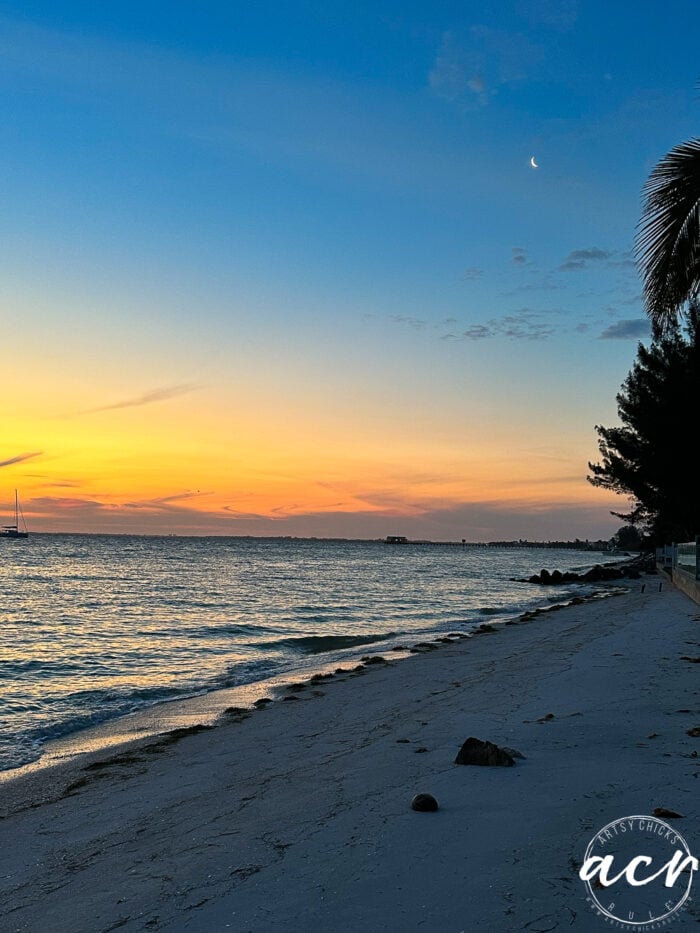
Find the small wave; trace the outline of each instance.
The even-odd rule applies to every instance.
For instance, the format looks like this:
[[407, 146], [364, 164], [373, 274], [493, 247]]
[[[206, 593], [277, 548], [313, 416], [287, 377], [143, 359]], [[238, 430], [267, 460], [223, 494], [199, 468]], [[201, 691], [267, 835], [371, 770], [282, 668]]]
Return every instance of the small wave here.
[[38, 760], [41, 756], [41, 744], [29, 737], [13, 735], [7, 738], [0, 735], [0, 771], [7, 771], [24, 766]]
[[260, 643], [256, 647], [267, 649], [286, 647], [298, 652], [306, 654], [315, 654], [367, 645], [387, 640], [399, 634], [395, 632], [361, 636], [343, 635], [309, 636], [291, 637], [270, 642]]
[[[189, 639], [206, 639], [214, 637], [233, 635], [235, 636], [252, 635], [266, 631], [270, 631], [270, 627], [250, 624], [228, 624], [224, 623], [220, 624], [202, 625], [188, 632]], [[174, 629], [171, 633], [178, 634], [178, 630]]]

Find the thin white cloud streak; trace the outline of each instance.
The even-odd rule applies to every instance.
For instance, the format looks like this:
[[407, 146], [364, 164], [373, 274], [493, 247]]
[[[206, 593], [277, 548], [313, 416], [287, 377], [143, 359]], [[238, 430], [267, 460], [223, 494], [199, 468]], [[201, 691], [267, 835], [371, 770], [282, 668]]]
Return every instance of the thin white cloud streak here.
[[25, 453], [0, 461], [0, 468], [8, 467], [14, 465], [36, 458], [42, 455], [43, 451], [37, 451], [33, 452]]
[[77, 414], [91, 414], [95, 413], [143, 406], [172, 399], [197, 390], [198, 386], [191, 384], [183, 384], [159, 388], [135, 397], [121, 400], [117, 402], [82, 410]]

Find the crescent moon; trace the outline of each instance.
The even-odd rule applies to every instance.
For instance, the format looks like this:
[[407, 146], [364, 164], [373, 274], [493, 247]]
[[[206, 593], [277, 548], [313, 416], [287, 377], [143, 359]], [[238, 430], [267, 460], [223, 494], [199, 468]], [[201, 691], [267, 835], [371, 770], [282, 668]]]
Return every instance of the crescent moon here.
[[535, 160], [535, 158], [533, 155], [530, 159], [530, 164], [532, 168], [536, 169], [539, 167]]

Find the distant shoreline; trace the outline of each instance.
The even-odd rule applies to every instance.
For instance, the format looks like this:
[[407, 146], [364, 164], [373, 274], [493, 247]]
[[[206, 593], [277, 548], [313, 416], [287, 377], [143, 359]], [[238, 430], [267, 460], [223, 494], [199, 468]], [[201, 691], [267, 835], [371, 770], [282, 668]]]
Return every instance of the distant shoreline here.
[[[90, 537], [113, 538], [141, 538], [171, 540], [176, 539], [254, 540], [287, 541], [301, 542], [306, 541], [369, 544], [386, 544], [386, 537], [374, 538], [350, 538], [334, 536], [260, 535], [220, 534], [207, 534], [120, 532], [39, 531], [32, 531], [31, 537]], [[546, 541], [517, 540], [499, 541], [478, 541], [415, 539], [407, 538], [406, 543], [413, 546], [444, 546], [476, 548], [529, 549], [566, 549], [599, 552], [620, 556], [628, 553], [627, 551], [611, 550], [609, 546], [609, 540], [602, 539], [593, 541], [576, 539], [563, 541], [552, 540]]]

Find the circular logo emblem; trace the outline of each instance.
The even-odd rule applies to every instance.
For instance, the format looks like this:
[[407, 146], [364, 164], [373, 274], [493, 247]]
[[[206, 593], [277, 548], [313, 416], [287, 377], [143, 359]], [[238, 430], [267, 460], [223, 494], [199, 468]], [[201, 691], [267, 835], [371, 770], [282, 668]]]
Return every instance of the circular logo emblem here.
[[636, 815], [621, 818], [608, 824], [593, 837], [587, 847], [579, 876], [586, 886], [588, 903], [597, 914], [613, 925], [631, 931], [646, 931], [659, 928], [672, 920], [682, 909], [690, 895], [694, 874], [699, 868], [698, 859], [692, 856], [688, 844], [678, 831], [660, 819], [650, 816]]

